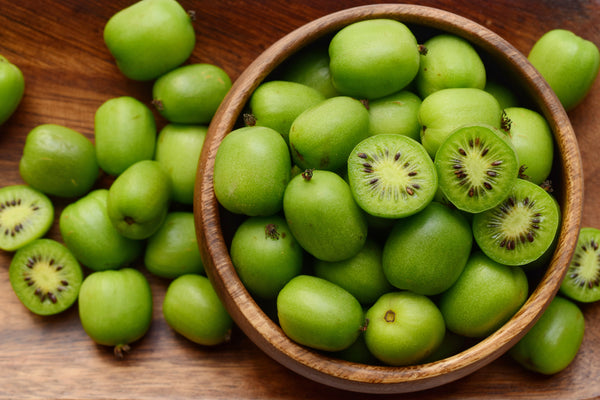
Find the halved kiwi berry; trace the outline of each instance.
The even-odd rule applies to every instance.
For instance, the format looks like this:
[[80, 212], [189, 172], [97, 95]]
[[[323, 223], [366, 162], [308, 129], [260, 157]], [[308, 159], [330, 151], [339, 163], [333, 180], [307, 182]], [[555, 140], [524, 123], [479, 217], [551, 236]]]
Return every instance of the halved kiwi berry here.
[[558, 203], [548, 192], [541, 187], [529, 181], [522, 179], [517, 179], [505, 200], [495, 207], [485, 212], [473, 215], [473, 234], [476, 242], [482, 251], [490, 258], [502, 264], [514, 266], [527, 264], [534, 261], [544, 254], [553, 242], [560, 223], [560, 211]]
[[14, 251], [36, 239], [42, 237], [48, 231], [52, 224], [54, 216], [54, 208], [52, 203], [46, 195], [39, 191], [26, 185], [13, 185], [0, 188], [0, 249], [7, 251]]
[[380, 134], [366, 138], [357, 145], [350, 154], [348, 161], [348, 180], [355, 200], [363, 210], [374, 216], [386, 218], [399, 218], [411, 215], [421, 210], [431, 202], [437, 190], [438, 179], [433, 162], [423, 146], [415, 140], [406, 136], [397, 134]]
[[587, 227], [581, 228], [575, 251], [568, 270], [560, 288], [560, 292], [567, 297], [573, 300], [585, 303], [595, 302], [600, 300], [600, 230], [595, 228]]
[[83, 280], [83, 273], [79, 263], [67, 248], [57, 241], [45, 238], [35, 240], [18, 250], [13, 257], [9, 269], [9, 279], [12, 287], [19, 300], [32, 312], [39, 315], [51, 315], [59, 313], [70, 307], [78, 297], [79, 289]]
[[442, 143], [435, 155], [435, 163], [439, 179], [439, 187], [448, 200], [458, 209], [473, 213], [479, 213], [498, 205], [505, 197], [518, 176], [519, 168], [516, 153], [510, 144], [490, 127], [482, 126], [466, 126], [456, 130]]

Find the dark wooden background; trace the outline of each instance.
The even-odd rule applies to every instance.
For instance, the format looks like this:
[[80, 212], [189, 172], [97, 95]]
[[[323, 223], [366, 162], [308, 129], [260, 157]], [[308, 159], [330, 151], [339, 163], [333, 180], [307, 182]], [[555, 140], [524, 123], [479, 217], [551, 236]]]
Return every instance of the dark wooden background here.
[[[31, 314], [19, 303], [10, 286], [7, 272], [11, 254], [0, 251], [0, 398], [131, 398], [300, 399], [363, 399], [369, 396], [341, 391], [318, 384], [289, 371], [266, 356], [238, 330], [234, 331], [232, 343], [212, 348], [197, 346], [172, 332], [162, 318], [161, 302], [168, 282], [149, 276], [154, 294], [155, 318], [147, 336], [137, 343], [125, 361], [116, 362], [109, 349], [95, 345], [82, 331], [75, 307], [59, 316], [44, 318]], [[93, 138], [93, 117], [96, 109], [108, 98], [129, 94], [150, 105], [152, 84], [129, 81], [119, 73], [102, 39], [103, 24], [117, 11], [134, 2], [130, 0], [103, 1], [99, 0], [0, 0], [0, 53], [19, 66], [26, 77], [26, 94], [17, 112], [0, 130], [0, 186], [22, 183], [17, 168], [26, 134], [41, 123], [62, 124]], [[196, 11], [197, 46], [190, 61], [211, 63], [222, 66], [234, 80], [254, 58], [276, 40], [308, 21], [343, 8], [372, 3], [365, 1], [290, 1], [180, 0], [183, 7]], [[526, 372], [505, 356], [464, 379], [438, 388], [416, 394], [396, 395], [388, 398], [453, 399], [498, 398], [543, 399], [584, 399], [600, 396], [600, 304], [584, 306], [587, 328], [582, 349], [569, 368], [550, 378]], [[495, 31], [525, 54], [543, 33], [554, 28], [568, 29], [600, 45], [600, 3], [596, 0], [462, 0], [423, 0], [418, 4], [433, 6], [465, 16]], [[585, 199], [583, 225], [600, 227], [600, 213], [597, 200], [600, 193], [600, 142], [600, 82], [596, 82], [592, 91], [583, 103], [569, 114], [579, 140], [585, 171]], [[56, 223], [48, 234], [59, 239]], [[57, 215], [65, 203], [57, 201]]]

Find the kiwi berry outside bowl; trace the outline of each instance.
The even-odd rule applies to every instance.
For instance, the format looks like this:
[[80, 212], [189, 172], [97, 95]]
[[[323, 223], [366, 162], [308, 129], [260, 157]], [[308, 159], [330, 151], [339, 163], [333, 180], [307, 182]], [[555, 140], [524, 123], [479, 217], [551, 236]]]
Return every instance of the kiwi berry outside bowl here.
[[[286, 35], [261, 54], [239, 77], [217, 111], [210, 125], [199, 165], [194, 203], [194, 208], [198, 238], [207, 273], [215, 288], [237, 325], [265, 353], [289, 369], [312, 380], [337, 388], [364, 393], [398, 393], [413, 392], [442, 385], [466, 376], [496, 359], [517, 342], [536, 321], [556, 293], [565, 274], [576, 244], [582, 214], [583, 180], [581, 160], [576, 139], [565, 110], [547, 84], [523, 54], [490, 30], [472, 21], [448, 12], [424, 6], [397, 4], [384, 4], [357, 7], [337, 12], [313, 21]], [[319, 39], [331, 35], [343, 27], [357, 21], [375, 18], [391, 18], [404, 23], [412, 29], [451, 33], [465, 38], [507, 75], [532, 106], [547, 119], [555, 137], [556, 150], [552, 178], [554, 190], [561, 207], [562, 220], [557, 247], [546, 270], [526, 302], [513, 317], [498, 330], [461, 353], [436, 362], [404, 367], [373, 366], [343, 361], [299, 345], [288, 338], [274, 321], [266, 314], [243, 286], [229, 257], [227, 238], [233, 228], [217, 202], [213, 188], [213, 170], [216, 152], [222, 139], [239, 124], [247, 102], [256, 87], [290, 56]]]

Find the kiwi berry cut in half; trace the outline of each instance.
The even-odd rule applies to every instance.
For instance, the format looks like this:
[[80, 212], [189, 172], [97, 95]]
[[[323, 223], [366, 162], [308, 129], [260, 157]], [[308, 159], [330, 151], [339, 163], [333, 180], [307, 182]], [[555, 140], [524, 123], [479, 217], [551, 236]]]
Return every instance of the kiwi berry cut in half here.
[[77, 299], [80, 287], [83, 280], [83, 274], [80, 264], [66, 247], [57, 241], [45, 238], [35, 240], [18, 250], [13, 257], [9, 269], [9, 280], [16, 295], [26, 308], [38, 315], [51, 315], [59, 313], [69, 308]]
[[52, 224], [54, 216], [54, 208], [52, 202], [46, 195], [39, 191], [26, 185], [13, 185], [0, 188], [0, 249], [7, 251], [14, 251], [36, 239], [42, 237], [48, 231]]
[[560, 209], [557, 201], [543, 188], [529, 181], [522, 179], [517, 179], [505, 200], [492, 209], [473, 215], [473, 233], [475, 241], [483, 252], [490, 258], [499, 263], [512, 266], [521, 266], [534, 261], [541, 257], [552, 244], [560, 224]]
[[402, 218], [416, 213], [426, 207], [433, 199], [436, 193], [438, 180], [434, 164], [427, 152], [421, 144], [408, 136], [397, 134], [378, 134], [365, 139], [355, 146], [348, 159], [348, 179], [351, 190], [357, 204], [370, 215], [386, 218]]
[[501, 202], [507, 196], [508, 192], [518, 177], [519, 167], [516, 152], [510, 144], [490, 127], [484, 126], [466, 126], [456, 130], [442, 143], [435, 155], [435, 165], [437, 169], [440, 189], [447, 199], [458, 209], [472, 213], [479, 213], [492, 208]]
[[576, 247], [575, 252], [560, 288], [560, 292], [565, 296], [573, 300], [584, 303], [596, 302], [600, 300], [600, 230], [592, 227], [583, 227], [580, 231]]

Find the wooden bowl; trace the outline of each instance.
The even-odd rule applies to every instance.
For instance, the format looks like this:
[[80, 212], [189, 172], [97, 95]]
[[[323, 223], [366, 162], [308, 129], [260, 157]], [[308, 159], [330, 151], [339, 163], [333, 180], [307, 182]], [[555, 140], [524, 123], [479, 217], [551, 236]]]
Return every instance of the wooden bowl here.
[[[238, 78], [212, 120], [204, 146], [199, 166], [194, 205], [198, 237], [207, 273], [219, 295], [236, 323], [249, 338], [268, 355], [286, 367], [310, 379], [336, 388], [365, 393], [399, 393], [416, 391], [434, 387], [459, 379], [488, 364], [507, 351], [536, 321], [556, 293], [565, 274], [574, 250], [581, 222], [583, 184], [582, 165], [576, 138], [565, 111], [548, 85], [522, 54], [510, 44], [488, 29], [472, 21], [451, 13], [424, 6], [396, 4], [385, 4], [351, 8], [322, 17], [295, 30], [275, 43], [258, 57]], [[225, 224], [213, 190], [213, 171], [216, 152], [221, 141], [240, 121], [240, 117], [254, 89], [285, 60], [300, 49], [354, 22], [375, 18], [393, 18], [411, 27], [445, 31], [467, 39], [491, 59], [516, 82], [530, 102], [548, 121], [556, 138], [557, 153], [553, 175], [555, 190], [562, 209], [562, 223], [558, 244], [550, 264], [526, 303], [507, 323], [494, 333], [457, 355], [432, 363], [403, 367], [369, 366], [335, 359], [299, 345], [289, 339], [275, 322], [269, 318], [243, 286], [231, 261], [224, 232], [233, 228]]]

